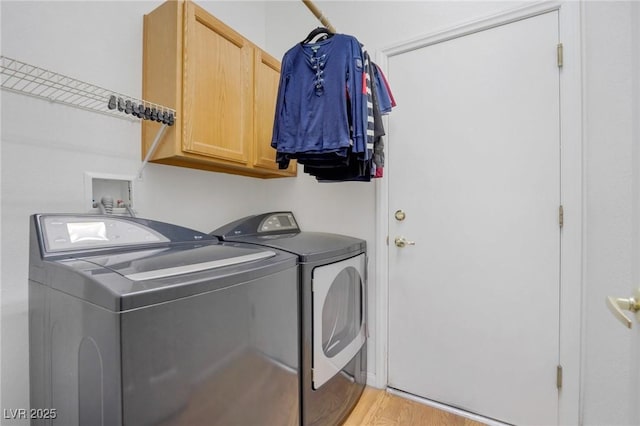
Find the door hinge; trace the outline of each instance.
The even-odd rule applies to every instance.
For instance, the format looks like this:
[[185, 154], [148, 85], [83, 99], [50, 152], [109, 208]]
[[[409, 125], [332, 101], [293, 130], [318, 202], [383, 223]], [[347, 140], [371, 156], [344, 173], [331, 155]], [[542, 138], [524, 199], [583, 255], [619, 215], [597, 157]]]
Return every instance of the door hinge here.
[[557, 64], [559, 68], [562, 68], [563, 66], [563, 45], [562, 43], [558, 43], [557, 48]]
[[559, 219], [559, 225], [562, 230], [564, 223], [564, 210], [562, 205], [560, 205], [559, 208], [559, 216], [558, 221]]
[[557, 379], [556, 381], [557, 389], [561, 389], [563, 384], [563, 369], [561, 365], [558, 365], [557, 368]]
[[387, 236], [386, 239], [386, 244], [388, 247], [389, 243], [389, 236]]

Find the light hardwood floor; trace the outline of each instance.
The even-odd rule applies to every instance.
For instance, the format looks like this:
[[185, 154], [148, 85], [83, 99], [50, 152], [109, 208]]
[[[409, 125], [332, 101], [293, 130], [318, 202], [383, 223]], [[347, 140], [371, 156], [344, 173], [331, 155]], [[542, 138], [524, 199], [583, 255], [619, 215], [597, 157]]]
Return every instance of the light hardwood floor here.
[[457, 415], [439, 410], [389, 393], [384, 390], [366, 387], [360, 400], [349, 417], [345, 420], [344, 426], [482, 426], [483, 424]]

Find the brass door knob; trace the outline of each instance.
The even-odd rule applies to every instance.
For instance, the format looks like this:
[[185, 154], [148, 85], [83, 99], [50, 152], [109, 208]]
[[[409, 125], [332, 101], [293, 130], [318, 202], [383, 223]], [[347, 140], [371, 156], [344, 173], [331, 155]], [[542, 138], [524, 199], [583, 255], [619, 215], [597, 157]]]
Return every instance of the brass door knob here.
[[640, 321], [640, 289], [638, 289], [633, 297], [627, 298], [617, 298], [610, 296], [606, 299], [608, 307], [617, 319], [628, 328], [632, 328], [632, 320], [622, 311], [625, 310], [635, 313], [636, 319]]
[[415, 243], [414, 241], [410, 241], [405, 238], [401, 236], [397, 237], [396, 237], [394, 241], [396, 246], [400, 248], [404, 248], [406, 246], [411, 245], [415, 245]]

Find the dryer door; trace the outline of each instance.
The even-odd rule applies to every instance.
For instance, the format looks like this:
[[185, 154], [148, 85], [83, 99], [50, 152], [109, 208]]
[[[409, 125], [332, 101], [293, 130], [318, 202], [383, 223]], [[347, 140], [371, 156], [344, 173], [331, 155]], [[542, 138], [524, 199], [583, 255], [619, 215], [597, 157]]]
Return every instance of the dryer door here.
[[366, 255], [362, 254], [355, 257], [331, 264], [315, 268], [313, 272], [313, 359], [312, 363], [313, 375], [313, 388], [317, 389], [341, 371], [353, 358], [359, 351], [365, 342], [365, 281]]

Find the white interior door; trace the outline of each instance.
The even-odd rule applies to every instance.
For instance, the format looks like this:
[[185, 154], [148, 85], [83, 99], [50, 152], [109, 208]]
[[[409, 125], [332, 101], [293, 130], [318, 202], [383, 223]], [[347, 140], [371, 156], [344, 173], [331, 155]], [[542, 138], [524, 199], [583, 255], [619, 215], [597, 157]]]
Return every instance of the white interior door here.
[[[558, 402], [556, 379], [559, 351], [560, 228], [559, 224], [560, 184], [559, 71], [557, 64], [558, 12], [554, 11], [389, 57], [388, 74], [398, 106], [390, 116], [388, 163], [389, 189], [389, 386], [491, 418], [515, 424], [557, 424]], [[395, 237], [404, 237], [416, 244], [396, 248]], [[405, 220], [396, 220], [394, 211], [404, 210]]]

